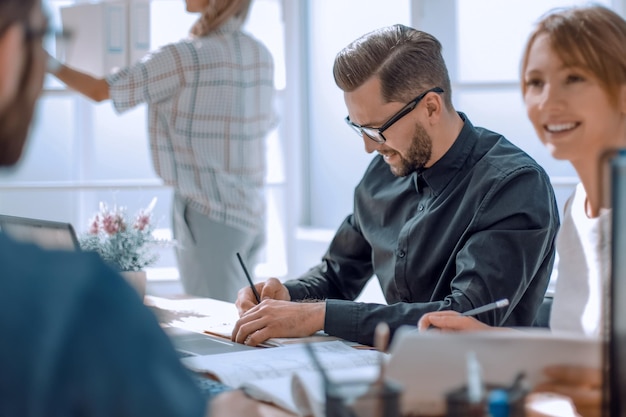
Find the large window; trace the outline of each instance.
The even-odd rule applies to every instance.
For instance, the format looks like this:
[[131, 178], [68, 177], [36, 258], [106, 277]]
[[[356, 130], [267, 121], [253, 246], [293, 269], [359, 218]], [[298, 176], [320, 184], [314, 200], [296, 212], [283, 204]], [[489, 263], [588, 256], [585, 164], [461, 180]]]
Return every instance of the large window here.
[[307, 85], [310, 97], [308, 131], [309, 142], [305, 152], [308, 157], [308, 181], [307, 188], [309, 202], [302, 221], [318, 228], [336, 228], [352, 209], [352, 192], [372, 157], [365, 152], [363, 143], [346, 125], [343, 120], [347, 113], [342, 91], [335, 85], [332, 74], [333, 61], [337, 52], [361, 35], [381, 27], [397, 23], [409, 25], [411, 17], [409, 0], [378, 1], [344, 0], [340, 2], [332, 0], [317, 0], [308, 2], [308, 70]]
[[[97, 210], [99, 201], [125, 206], [132, 212], [146, 206], [155, 195], [159, 199], [154, 213], [163, 237], [169, 235], [172, 191], [154, 173], [148, 146], [146, 109], [145, 104], [121, 115], [116, 114], [110, 102], [96, 104], [67, 89], [52, 77], [48, 76], [25, 154], [19, 166], [8, 171], [0, 171], [0, 212], [14, 215], [72, 222], [79, 233], [86, 230], [89, 217]], [[270, 210], [268, 226], [279, 233], [269, 233], [270, 245], [277, 250], [266, 251], [265, 262], [259, 268], [263, 275], [282, 275], [285, 269], [284, 246], [284, 229], [275, 225], [283, 198], [284, 178], [282, 147], [277, 130], [268, 137], [268, 188], [267, 197]], [[264, 42], [272, 52], [275, 62], [275, 84], [278, 90], [278, 102], [285, 87], [284, 35], [280, 0], [255, 0], [244, 29]], [[184, 1], [176, 0], [153, 0], [145, 3], [148, 8], [147, 19], [133, 24], [150, 28], [150, 48], [155, 48], [187, 36], [190, 28], [199, 15], [186, 13]], [[82, 1], [48, 0], [45, 4], [54, 26], [61, 28], [60, 9]], [[171, 249], [163, 251], [158, 266], [165, 268], [175, 268], [175, 261]], [[45, 48], [56, 54], [56, 43], [48, 42]], [[71, 36], [89, 36], [76, 33]]]
[[[525, 112], [519, 84], [521, 55], [528, 36], [537, 20], [552, 8], [588, 4], [587, 0], [513, 0], [505, 2], [494, 0], [477, 0], [471, 2], [460, 0], [455, 2], [455, 12], [457, 16], [455, 74], [456, 91], [455, 104], [461, 110], [466, 111], [476, 125], [480, 125], [503, 134], [510, 140], [535, 158], [546, 170], [550, 176], [561, 208], [578, 181], [576, 173], [568, 162], [554, 160], [537, 138]], [[611, 6], [611, 0], [603, 0], [595, 3]]]
[[[290, 277], [304, 271], [320, 258], [334, 230], [352, 209], [353, 190], [372, 157], [364, 152], [362, 142], [343, 122], [346, 112], [342, 94], [332, 79], [332, 63], [337, 52], [354, 39], [374, 29], [396, 23], [407, 24], [432, 33], [441, 40], [453, 85], [453, 100], [457, 109], [466, 112], [474, 124], [498, 131], [531, 154], [550, 173], [561, 206], [577, 181], [576, 174], [568, 163], [554, 161], [538, 141], [525, 114], [519, 88], [519, 62], [523, 46], [535, 20], [551, 8], [588, 2], [583, 0], [255, 0], [246, 28], [270, 47], [276, 62], [275, 84], [278, 90], [277, 105], [282, 123], [268, 140], [268, 242], [264, 262], [257, 271], [259, 276]], [[133, 210], [146, 205], [156, 195], [159, 199], [155, 213], [165, 233], [169, 230], [171, 193], [154, 174], [148, 150], [145, 107], [140, 107], [123, 115], [115, 114], [110, 103], [96, 105], [68, 90], [50, 77], [40, 104], [28, 148], [20, 166], [13, 170], [0, 172], [0, 212], [47, 219], [71, 221], [79, 231], [85, 229], [88, 219], [100, 201], [124, 205]], [[185, 36], [196, 16], [187, 14], [181, 0], [150, 0], [150, 47], [154, 48]], [[76, 2], [68, 0], [47, 0], [54, 23], [59, 24], [59, 8]], [[623, 12], [624, 0], [602, 0], [601, 3]], [[173, 255], [165, 253], [160, 266], [175, 267]]]

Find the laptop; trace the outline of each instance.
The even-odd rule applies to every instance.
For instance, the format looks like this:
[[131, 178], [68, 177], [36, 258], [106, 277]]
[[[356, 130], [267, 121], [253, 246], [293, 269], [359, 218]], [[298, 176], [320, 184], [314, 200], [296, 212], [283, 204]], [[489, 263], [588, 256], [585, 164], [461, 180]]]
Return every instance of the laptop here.
[[202, 355], [208, 355], [258, 349], [258, 348], [236, 343], [226, 339], [215, 336], [175, 327], [170, 327], [165, 329], [180, 357], [184, 357]]
[[200, 355], [207, 355], [248, 350], [257, 348], [233, 342], [227, 337], [216, 334], [209, 334], [202, 332], [217, 325], [228, 326], [233, 325], [239, 316], [234, 304], [218, 300], [197, 298], [165, 298], [149, 295], [144, 298], [144, 304], [151, 310], [170, 338], [181, 357]]
[[79, 242], [74, 229], [70, 223], [61, 222], [20, 217], [0, 214], [0, 231], [18, 241], [34, 243], [45, 249], [80, 250]]

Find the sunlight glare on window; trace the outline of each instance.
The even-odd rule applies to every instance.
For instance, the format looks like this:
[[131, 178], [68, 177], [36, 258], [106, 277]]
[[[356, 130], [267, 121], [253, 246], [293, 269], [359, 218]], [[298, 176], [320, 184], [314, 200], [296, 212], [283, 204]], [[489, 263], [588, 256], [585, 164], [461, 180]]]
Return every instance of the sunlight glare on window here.
[[[458, 70], [460, 82], [509, 81], [517, 82], [519, 75], [519, 66], [523, 47], [534, 24], [541, 16], [553, 8], [589, 4], [587, 0], [457, 0], [458, 26], [457, 34], [459, 55]], [[595, 3], [611, 6], [611, 0], [600, 0]]]

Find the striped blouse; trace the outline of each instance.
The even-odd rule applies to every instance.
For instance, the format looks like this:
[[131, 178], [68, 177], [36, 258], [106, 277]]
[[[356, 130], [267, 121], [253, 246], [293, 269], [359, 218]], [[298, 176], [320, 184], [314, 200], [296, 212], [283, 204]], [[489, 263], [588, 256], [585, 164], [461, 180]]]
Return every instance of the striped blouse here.
[[265, 208], [263, 189], [266, 171], [265, 152], [265, 136], [277, 124], [274, 110], [273, 61], [271, 54], [264, 45], [241, 30], [242, 21], [233, 19], [206, 37], [185, 39], [165, 46], [149, 54], [139, 62], [107, 77], [111, 99], [117, 112], [122, 112], [145, 102], [148, 106], [149, 139], [153, 162], [157, 174], [187, 200], [192, 207], [212, 219], [246, 231], [255, 231], [264, 226]]

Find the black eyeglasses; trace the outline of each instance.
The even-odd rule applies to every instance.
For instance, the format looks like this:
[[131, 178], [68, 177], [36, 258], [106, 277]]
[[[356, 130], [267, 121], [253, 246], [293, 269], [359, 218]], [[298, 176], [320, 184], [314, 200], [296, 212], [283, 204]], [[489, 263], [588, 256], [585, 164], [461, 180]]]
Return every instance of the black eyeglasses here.
[[440, 94], [445, 91], [439, 87], [434, 87], [424, 92], [412, 100], [401, 109], [379, 128], [361, 126], [352, 122], [348, 115], [345, 119], [345, 122], [361, 137], [365, 134], [370, 139], [377, 143], [382, 144], [386, 142], [386, 138], [383, 136], [383, 132], [389, 128], [395, 123], [414, 109], [417, 105], [427, 94], [432, 92]]

